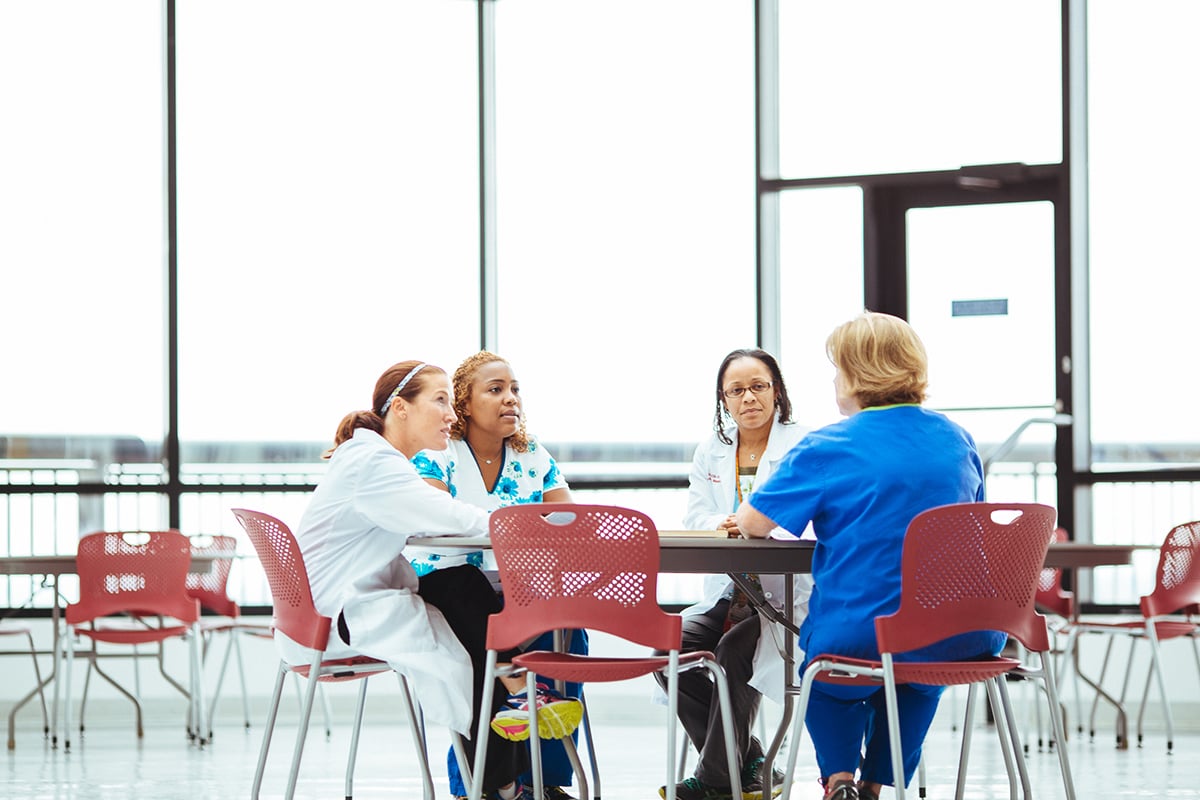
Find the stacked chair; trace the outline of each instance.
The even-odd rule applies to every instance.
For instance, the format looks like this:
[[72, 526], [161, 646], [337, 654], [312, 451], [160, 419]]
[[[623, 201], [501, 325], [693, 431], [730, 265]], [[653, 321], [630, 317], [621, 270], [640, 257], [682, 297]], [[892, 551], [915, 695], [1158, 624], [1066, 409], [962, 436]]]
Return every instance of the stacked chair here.
[[[187, 594], [186, 581], [191, 562], [191, 545], [187, 537], [175, 530], [144, 532], [100, 532], [87, 535], [79, 540], [76, 562], [79, 581], [79, 602], [67, 605], [64, 616], [66, 629], [60, 640], [66, 651], [64, 720], [63, 728], [64, 748], [70, 748], [71, 714], [71, 688], [76, 639], [89, 638], [94, 646], [87, 653], [90, 674], [92, 668], [135, 705], [137, 737], [144, 735], [141, 701], [100, 668], [98, 647], [102, 643], [110, 647], [129, 647], [136, 658], [138, 644], [159, 644], [156, 656], [162, 676], [189, 700], [189, 736], [203, 744], [206, 740], [202, 696], [198, 622], [200, 615], [199, 602]], [[174, 639], [184, 640], [188, 645], [188, 675], [186, 687], [166, 672], [162, 643]], [[57, 743], [58, 683], [56, 679], [51, 739]], [[59, 675], [58, 655], [56, 651], [55, 675]]]
[[[1147, 641], [1150, 646], [1150, 661], [1137, 720], [1137, 740], [1140, 747], [1143, 739], [1143, 722], [1152, 679], [1157, 681], [1167, 733], [1167, 752], [1173, 751], [1174, 723], [1161, 656], [1162, 643], [1172, 639], [1190, 640], [1197, 667], [1200, 673], [1200, 648], [1196, 645], [1200, 631], [1200, 520], [1178, 524], [1170, 530], [1161, 546], [1153, 591], [1140, 599], [1140, 616], [1133, 620], [1079, 620], [1071, 627], [1071, 637], [1067, 646], [1069, 657], [1075, 658], [1081, 635], [1106, 636], [1108, 644], [1097, 685], [1103, 684], [1115, 640], [1125, 639], [1130, 642], [1129, 660], [1125, 671], [1120, 697], [1116, 704], [1118, 713], [1117, 747], [1127, 747], [1124, 737], [1124, 704], [1131, 675], [1137, 641]], [[1096, 709], [1100, 698], [1099, 692], [1091, 705], [1090, 730], [1094, 737]]]
[[36, 695], [40, 700], [42, 712], [44, 732], [49, 735], [50, 728], [48, 711], [43, 689], [47, 681], [43, 680], [31, 631], [28, 627], [0, 625], [0, 638], [15, 637], [24, 637], [28, 645], [28, 649], [0, 651], [0, 656], [7, 656], [11, 655], [22, 656], [27, 655], [31, 658], [36, 681], [35, 688], [27, 695], [15, 704], [10, 711], [8, 718], [8, 741], [7, 746], [9, 750], [15, 749], [15, 718], [17, 713], [22, 706]]
[[[232, 557], [213, 558], [211, 568], [207, 571], [190, 572], [187, 577], [186, 586], [188, 594], [199, 601], [203, 610], [215, 615], [203, 617], [199, 624], [202, 640], [202, 663], [207, 663], [209, 652], [216, 639], [223, 636], [228, 639], [210, 702], [208, 717], [209, 726], [208, 737], [211, 741], [213, 721], [221, 690], [231, 657], [235, 658], [241, 690], [244, 726], [250, 728], [250, 712], [240, 642], [242, 635], [271, 639], [273, 635], [271, 624], [249, 621], [242, 617], [237, 603], [229, 596], [227, 585], [233, 561]], [[232, 536], [191, 536], [192, 553], [200, 555], [235, 553], [238, 541]]]

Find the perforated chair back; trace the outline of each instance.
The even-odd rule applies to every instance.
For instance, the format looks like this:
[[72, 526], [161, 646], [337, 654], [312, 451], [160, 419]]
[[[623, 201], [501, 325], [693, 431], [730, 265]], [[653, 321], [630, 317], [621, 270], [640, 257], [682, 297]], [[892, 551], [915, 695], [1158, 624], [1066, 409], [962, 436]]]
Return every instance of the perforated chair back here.
[[[227, 585], [233, 561], [232, 558], [213, 558], [210, 570], [203, 572], [189, 572], [186, 581], [188, 594], [200, 601], [202, 608], [226, 617], [237, 617], [241, 614], [238, 605], [228, 594]], [[221, 535], [211, 536], [190, 536], [192, 552], [196, 554], [204, 554], [212, 552], [232, 552], [236, 550], [237, 541], [234, 537]]]
[[178, 530], [143, 532], [100, 532], [87, 535], [80, 539], [76, 558], [79, 581], [79, 602], [66, 606], [65, 617], [68, 624], [77, 625], [100, 617], [130, 612], [146, 615], [164, 615], [189, 624], [199, 617], [199, 604], [183, 591], [191, 560], [191, 544]]
[[1192, 521], [1175, 526], [1167, 535], [1160, 550], [1155, 587], [1152, 593], [1140, 599], [1143, 616], [1150, 617], [1178, 613], [1196, 613], [1195, 605], [1200, 604], [1200, 521]]
[[[1065, 619], [1071, 619], [1074, 615], [1074, 594], [1062, 588], [1062, 569], [1052, 567], [1043, 569], [1039, 577], [1038, 588], [1035, 597], [1035, 606], [1042, 611], [1054, 614]], [[1068, 536], [1065, 529], [1058, 527], [1055, 531], [1052, 541], [1060, 543], [1068, 541]]]
[[267, 578], [272, 594], [275, 627], [295, 642], [305, 647], [322, 652], [327, 648], [332, 619], [320, 614], [315, 607], [303, 558], [298, 543], [287, 525], [271, 515], [246, 509], [233, 509], [232, 512], [244, 528], [256, 551]]
[[1043, 653], [1050, 649], [1045, 618], [1035, 610], [1034, 598], [1055, 524], [1055, 510], [1042, 504], [965, 503], [934, 508], [917, 515], [908, 526], [903, 547], [900, 607], [894, 614], [876, 618], [877, 639], [881, 652], [900, 653], [920, 648], [961, 633], [985, 630], [1004, 631], [1031, 650]]
[[553, 504], [526, 504], [497, 509], [490, 515], [490, 533], [505, 597], [504, 611], [489, 618], [488, 648], [498, 650], [509, 649], [534, 636], [556, 628], [578, 628], [602, 631], [657, 650], [672, 650], [680, 647], [681, 618], [661, 611], [657, 601], [657, 578], [659, 566], [659, 541], [656, 526], [645, 514], [631, 509], [601, 505], [570, 505], [568, 512]]

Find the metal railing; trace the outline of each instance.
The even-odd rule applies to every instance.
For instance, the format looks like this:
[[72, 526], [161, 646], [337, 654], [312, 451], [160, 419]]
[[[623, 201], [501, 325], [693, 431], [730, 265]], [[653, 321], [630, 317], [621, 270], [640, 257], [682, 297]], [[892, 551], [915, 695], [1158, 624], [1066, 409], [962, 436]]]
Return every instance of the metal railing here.
[[[157, 449], [130, 438], [0, 437], [0, 556], [73, 553], [81, 534], [104, 529], [157, 529], [165, 526], [167, 492]], [[311, 443], [210, 443], [184, 445], [181, 494], [182, 528], [188, 534], [227, 534], [242, 539], [242, 532], [228, 510], [233, 507], [261, 508], [295, 525], [299, 521], [311, 490], [324, 473], [323, 445]], [[569, 477], [576, 500], [627, 505], [645, 510], [663, 528], [681, 528], [693, 443], [547, 444]], [[1148, 476], [1146, 480], [1093, 485], [1092, 541], [1157, 544], [1174, 523], [1200, 517], [1200, 482]], [[989, 498], [1053, 503], [1056, 495], [1056, 473], [1051, 443], [1020, 443], [1021, 434], [1036, 423], [1063, 424], [1062, 415], [1030, 419], [1002, 443], [979, 443], [986, 462]], [[0, 576], [0, 608], [43, 610], [54, 602], [39, 576]], [[1137, 575], [1148, 568], [1099, 570], [1093, 587], [1096, 602], [1135, 602], [1140, 588]], [[269, 605], [269, 591], [255, 560], [247, 558], [233, 567], [230, 591], [248, 606]], [[1200, 462], [1200, 445], [1177, 444], [1170, 456]], [[663, 584], [666, 596], [690, 594], [691, 584], [685, 577]], [[1115, 445], [1096, 450], [1145, 457], [1146, 446]], [[64, 575], [63, 593], [73, 593], [72, 581]], [[252, 553], [249, 543], [242, 541], [241, 551]]]

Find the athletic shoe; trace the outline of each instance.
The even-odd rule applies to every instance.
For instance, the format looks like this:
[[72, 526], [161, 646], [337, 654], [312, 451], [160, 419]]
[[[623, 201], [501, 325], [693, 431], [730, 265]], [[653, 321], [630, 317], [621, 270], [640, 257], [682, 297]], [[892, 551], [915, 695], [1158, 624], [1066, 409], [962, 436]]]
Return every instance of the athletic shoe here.
[[[760, 756], [747, 762], [744, 766], [741, 776], [742, 796], [743, 800], [763, 800], [763, 782], [761, 772], [765, 762], [765, 758]], [[775, 797], [781, 794], [785, 777], [784, 773], [777, 768], [772, 768], [772, 787], [771, 796]]]
[[858, 790], [856, 784], [851, 780], [841, 780], [828, 792], [824, 795], [824, 800], [860, 800]]
[[705, 785], [695, 777], [690, 777], [675, 785], [673, 798], [668, 798], [666, 786], [659, 788], [659, 795], [665, 800], [732, 800], [732, 794], [728, 788], [722, 789]]
[[[539, 683], [537, 687], [536, 699], [538, 715], [538, 736], [543, 739], [561, 739], [572, 734], [582, 720], [583, 707], [577, 698], [565, 698], [546, 685]], [[525, 692], [509, 695], [506, 707], [496, 713], [491, 723], [492, 729], [502, 738], [512, 741], [523, 741], [529, 738], [528, 705]]]
[[568, 793], [561, 787], [557, 786], [552, 786], [546, 785], [543, 790], [543, 800], [577, 800]]

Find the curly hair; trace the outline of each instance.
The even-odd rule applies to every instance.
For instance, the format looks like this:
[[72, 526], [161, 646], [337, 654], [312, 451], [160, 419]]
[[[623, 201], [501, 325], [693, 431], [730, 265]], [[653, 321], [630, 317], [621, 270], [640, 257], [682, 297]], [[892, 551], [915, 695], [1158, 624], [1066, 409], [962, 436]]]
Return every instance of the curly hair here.
[[[479, 369], [487, 364], [499, 362], [512, 367], [506, 360], [495, 354], [487, 351], [480, 351], [464, 360], [456, 369], [452, 379], [455, 398], [454, 407], [457, 418], [451, 428], [451, 438], [464, 441], [466, 435], [467, 419], [465, 412], [471, 397], [472, 387]], [[529, 436], [526, 430], [526, 423], [523, 406], [518, 404], [520, 416], [517, 431], [505, 440], [516, 452], [527, 453], [529, 446]]]
[[725, 432], [725, 427], [729, 414], [722, 388], [725, 373], [732, 362], [741, 358], [751, 358], [760, 361], [771, 372], [776, 405], [777, 419], [783, 423], [792, 423], [792, 408], [781, 370], [775, 358], [764, 350], [756, 348], [734, 350], [724, 358], [718, 370], [716, 381], [716, 407], [714, 421], [714, 430], [723, 443], [732, 445], [732, 440]]
[[928, 383], [928, 366], [926, 350], [915, 330], [904, 320], [888, 314], [868, 311], [834, 329], [826, 341], [827, 356], [841, 374], [845, 389], [863, 408], [902, 404], [920, 404], [925, 400]]

